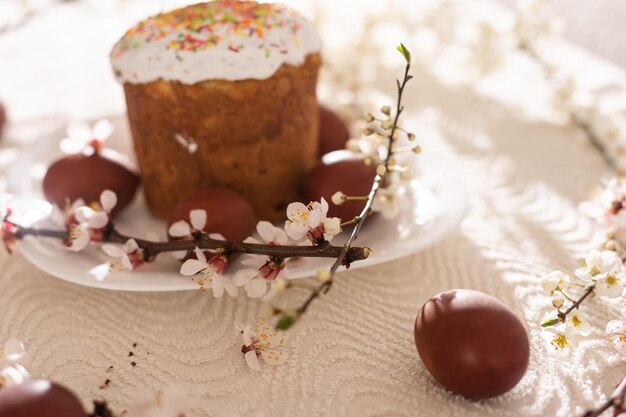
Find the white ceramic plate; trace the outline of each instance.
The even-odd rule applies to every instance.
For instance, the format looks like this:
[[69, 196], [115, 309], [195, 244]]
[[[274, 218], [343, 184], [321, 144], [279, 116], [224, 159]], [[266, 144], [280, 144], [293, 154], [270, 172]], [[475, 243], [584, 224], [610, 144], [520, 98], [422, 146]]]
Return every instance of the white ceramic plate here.
[[[408, 187], [412, 207], [392, 221], [377, 216], [368, 220], [355, 245], [372, 247], [374, 251], [367, 260], [352, 263], [351, 270], [357, 269], [404, 257], [434, 245], [444, 239], [456, 228], [463, 217], [466, 209], [466, 195], [460, 182], [446, 170], [442, 170], [441, 158], [437, 158], [429, 148], [428, 157], [417, 156], [413, 159], [419, 180], [412, 181]], [[18, 244], [22, 254], [34, 265], [53, 276], [81, 285], [116, 290], [139, 291], [173, 291], [198, 289], [197, 283], [178, 273], [179, 263], [167, 254], [161, 255], [155, 262], [132, 272], [109, 272], [106, 263], [106, 256], [96, 244], [77, 254], [67, 250], [57, 241], [51, 239], [28, 237]], [[15, 219], [26, 225], [38, 224], [49, 225], [45, 219], [51, 211], [50, 205], [42, 200], [41, 182], [48, 165], [62, 155], [58, 147], [59, 140], [65, 136], [63, 131], [48, 140], [43, 140], [32, 147], [24, 150], [8, 173], [9, 190], [15, 197], [14, 203], [16, 215]], [[156, 232], [165, 238], [166, 224], [149, 216], [141, 194], [131, 206], [116, 220], [116, 227], [125, 234], [144, 238], [150, 232]], [[290, 279], [301, 278], [315, 275], [319, 269], [330, 266], [332, 259], [307, 258], [299, 260], [290, 265]], [[115, 127], [115, 132], [106, 144], [110, 147], [130, 155], [130, 135], [125, 117], [119, 116], [110, 119]], [[332, 243], [338, 245], [342, 244], [347, 237], [339, 236]], [[231, 272], [239, 267], [236, 262], [231, 268]]]

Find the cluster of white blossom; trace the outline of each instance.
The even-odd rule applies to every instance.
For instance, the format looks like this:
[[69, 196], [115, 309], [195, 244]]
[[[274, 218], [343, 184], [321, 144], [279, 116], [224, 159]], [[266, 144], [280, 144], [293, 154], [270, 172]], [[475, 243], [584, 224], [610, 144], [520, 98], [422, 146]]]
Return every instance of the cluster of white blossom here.
[[[238, 293], [238, 288], [243, 287], [249, 297], [268, 300], [274, 297], [280, 287], [280, 278], [288, 277], [287, 260], [281, 257], [252, 254], [246, 255], [241, 262], [244, 267], [235, 272], [232, 277], [224, 275], [230, 259], [230, 255], [219, 250], [211, 253], [198, 248], [192, 253], [178, 254], [184, 261], [179, 272], [183, 275], [195, 277], [202, 288], [211, 287], [214, 297], [221, 297], [225, 293], [235, 297]], [[315, 246], [324, 244], [341, 232], [340, 219], [328, 216], [329, 205], [323, 198], [318, 202], [312, 202], [307, 205], [297, 202], [289, 204], [287, 208], [287, 220], [282, 228], [265, 221], [258, 222], [256, 229], [258, 238], [248, 237], [243, 243], [263, 244], [277, 246], [310, 244]], [[190, 214], [191, 226], [183, 221], [175, 222], [169, 229], [170, 236], [180, 239], [192, 240], [204, 235], [216, 240], [225, 240], [222, 236], [208, 233], [204, 231], [207, 213], [203, 210], [192, 210]]]
[[583, 208], [586, 213], [600, 224], [606, 228], [606, 240], [603, 245], [604, 249], [615, 251], [622, 259], [626, 259], [626, 179], [622, 176], [617, 176], [603, 181], [601, 192], [597, 192], [593, 199], [583, 204]]
[[[554, 49], [556, 44], [550, 44], [562, 30], [563, 22], [552, 14], [549, 0], [519, 0], [513, 31], [515, 38], [514, 46], [529, 53], [529, 55], [545, 73], [548, 82], [553, 90], [552, 107], [560, 119], [582, 128], [588, 136], [592, 136], [594, 144], [603, 148], [607, 158], [611, 159], [617, 168], [626, 169], [626, 109], [611, 104], [612, 98], [605, 99], [600, 92], [585, 86], [576, 76], [562, 69], [562, 65], [549, 59], [547, 46]], [[481, 48], [475, 50], [476, 60], [480, 62], [491, 59]], [[502, 43], [503, 36], [496, 36], [492, 41]], [[501, 54], [505, 53], [506, 49], [501, 49]]]
[[[383, 116], [379, 118], [369, 113], [365, 114], [364, 119], [367, 124], [364, 128], [360, 138], [350, 139], [346, 145], [347, 149], [363, 157], [364, 163], [368, 165], [375, 165], [377, 174], [385, 177], [384, 186], [379, 189], [373, 201], [372, 210], [381, 213], [386, 219], [393, 219], [410, 205], [407, 189], [403, 181], [409, 181], [414, 179], [414, 174], [409, 164], [399, 162], [396, 156], [404, 152], [421, 153], [421, 146], [414, 144], [416, 137], [413, 133], [407, 132], [398, 126], [392, 134], [394, 123], [391, 114], [391, 107], [383, 106], [380, 110]], [[340, 190], [332, 196], [332, 202], [337, 205], [353, 199], [364, 199], [368, 196], [348, 196]], [[393, 155], [385, 166], [384, 162], [388, 156], [389, 148], [389, 138], [393, 133], [393, 141], [391, 148]], [[404, 142], [400, 142], [402, 134]]]
[[[591, 328], [587, 320], [579, 311], [577, 307], [585, 298], [595, 295], [612, 299], [619, 299], [622, 304], [626, 301], [625, 285], [626, 281], [626, 269], [621, 258], [614, 251], [593, 249], [586, 255], [584, 266], [575, 270], [574, 278], [560, 271], [555, 271], [542, 278], [541, 283], [544, 290], [549, 293], [552, 298], [552, 304], [556, 310], [556, 315], [545, 320], [542, 335], [550, 348], [559, 351], [576, 345], [578, 338], [588, 336], [591, 332]], [[608, 339], [615, 348], [622, 354], [626, 354], [626, 328], [624, 322], [620, 320], [612, 320], [605, 326]], [[580, 302], [574, 299], [571, 291], [577, 288], [583, 291], [584, 298], [579, 297]]]

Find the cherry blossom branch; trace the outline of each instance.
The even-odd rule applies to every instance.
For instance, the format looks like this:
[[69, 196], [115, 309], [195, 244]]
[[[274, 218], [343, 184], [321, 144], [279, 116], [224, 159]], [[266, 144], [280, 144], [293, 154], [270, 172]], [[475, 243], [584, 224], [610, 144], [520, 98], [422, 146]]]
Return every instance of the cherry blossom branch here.
[[[297, 257], [316, 257], [337, 258], [344, 252], [343, 259], [348, 263], [365, 259], [369, 256], [370, 251], [368, 248], [354, 247], [346, 251], [345, 247], [333, 246], [329, 244], [316, 246], [283, 246], [225, 241], [214, 239], [205, 234], [199, 234], [192, 240], [184, 240], [165, 242], [157, 242], [126, 236], [115, 229], [111, 222], [105, 228], [100, 242], [123, 244], [132, 239], [136, 241], [143, 254], [145, 260], [153, 260], [159, 253], [181, 251], [190, 251], [196, 248], [203, 249], [220, 250], [224, 253], [240, 253], [276, 256], [284, 258]], [[67, 241], [69, 237], [69, 231], [41, 229], [21, 226], [7, 220], [16, 229], [14, 233], [15, 238], [21, 239], [28, 235], [34, 236], [55, 238]]]
[[580, 417], [598, 417], [606, 411], [611, 408], [615, 408], [615, 412], [614, 415], [618, 415], [622, 411], [624, 411], [625, 400], [626, 394], [626, 376], [621, 381], [608, 399], [601, 405], [596, 408], [587, 411], [580, 415]]
[[16, 228], [15, 237], [19, 240], [23, 239], [26, 236], [47, 237], [60, 239], [65, 241], [69, 239], [69, 232], [65, 230], [55, 230], [43, 229], [27, 227], [23, 227], [8, 220], [4, 220]]
[[[574, 111], [570, 108], [566, 108], [566, 112], [572, 124], [579, 128], [584, 134], [589, 143], [595, 148], [612, 170], [616, 170], [616, 163], [602, 143], [600, 138], [595, 134], [588, 122], [584, 120]], [[554, 70], [543, 58], [537, 51], [531, 42], [525, 40], [519, 37], [517, 44], [519, 50], [527, 54], [531, 59], [537, 63], [543, 72], [546, 79], [551, 83], [554, 81]]]
[[586, 299], [593, 293], [595, 288], [595, 284], [586, 288], [582, 295], [578, 299], [574, 301], [572, 305], [564, 311], [558, 311], [557, 318], [549, 319], [541, 323], [541, 326], [544, 327], [554, 326], [565, 321], [567, 317], [573, 310], [578, 309], [582, 302]]
[[387, 155], [377, 169], [377, 174], [374, 179], [364, 207], [360, 213], [353, 220], [355, 225], [350, 236], [333, 264], [328, 271], [320, 271], [317, 278], [322, 282], [316, 288], [312, 288], [309, 295], [297, 309], [289, 311], [284, 311], [280, 309], [274, 309], [275, 314], [281, 314], [275, 327], [280, 330], [286, 330], [296, 323], [303, 314], [307, 311], [311, 304], [323, 294], [327, 293], [333, 285], [335, 275], [340, 266], [350, 267], [349, 253], [353, 249], [351, 245], [357, 239], [365, 221], [371, 213], [373, 204], [381, 185], [386, 177], [394, 155], [393, 146], [400, 116], [403, 112], [402, 97], [406, 84], [414, 77], [409, 74], [411, 63], [411, 54], [404, 45], [400, 44], [397, 48], [406, 61], [403, 81], [396, 80], [397, 86], [397, 98], [395, 115], [387, 137]]

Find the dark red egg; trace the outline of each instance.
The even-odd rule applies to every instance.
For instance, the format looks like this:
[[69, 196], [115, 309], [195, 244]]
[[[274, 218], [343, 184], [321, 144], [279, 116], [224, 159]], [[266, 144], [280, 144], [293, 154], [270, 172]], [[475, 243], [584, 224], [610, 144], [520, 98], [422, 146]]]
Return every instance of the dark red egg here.
[[414, 330], [415, 341], [418, 352], [426, 368], [437, 381], [451, 391], [471, 399], [484, 399], [501, 395], [513, 388], [525, 374], [529, 359], [529, 343], [526, 331], [522, 323], [509, 307], [494, 297], [481, 292], [463, 289], [442, 292], [433, 297], [424, 304], [417, 317]]
[[322, 155], [336, 150], [345, 149], [346, 142], [349, 140], [350, 136], [349, 130], [343, 120], [334, 112], [323, 105], [319, 105], [320, 120], [319, 123], [319, 145], [320, 147], [319, 154]]
[[220, 233], [229, 241], [242, 241], [254, 232], [257, 222], [257, 218], [251, 205], [245, 198], [236, 192], [228, 189], [215, 187], [201, 190], [188, 197], [175, 207], [170, 216], [168, 226], [180, 220], [190, 221], [189, 214], [192, 209], [204, 209], [207, 213], [207, 221], [204, 230], [210, 233]]
[[[349, 196], [365, 196], [369, 194], [376, 172], [375, 166], [366, 166], [362, 159], [353, 156], [343, 157], [339, 161], [327, 163], [321, 160], [307, 176], [302, 190], [305, 201], [319, 201], [322, 196], [329, 204], [329, 216], [338, 217], [345, 221], [351, 220], [360, 213], [366, 201], [347, 201], [341, 205], [332, 204], [331, 198], [335, 192], [340, 191]], [[351, 154], [346, 150], [346, 155]]]
[[90, 155], [83, 154], [69, 155], [53, 163], [49, 168], [43, 180], [43, 189], [46, 200], [60, 207], [65, 207], [67, 201], [73, 202], [82, 198], [86, 204], [99, 201], [100, 195], [104, 190], [108, 189], [116, 193], [118, 202], [112, 213], [117, 214], [130, 204], [136, 192], [139, 182], [139, 177], [125, 165], [114, 158], [119, 154], [107, 149], [106, 155], [101, 152], [95, 152]]
[[86, 413], [83, 408], [81, 403], [74, 394], [64, 387], [55, 383], [41, 379], [29, 380], [22, 384], [9, 387], [0, 390], [0, 417], [86, 417]]
[[6, 124], [7, 120], [6, 110], [3, 104], [1, 102], [0, 105], [0, 137], [2, 136], [3, 130]]

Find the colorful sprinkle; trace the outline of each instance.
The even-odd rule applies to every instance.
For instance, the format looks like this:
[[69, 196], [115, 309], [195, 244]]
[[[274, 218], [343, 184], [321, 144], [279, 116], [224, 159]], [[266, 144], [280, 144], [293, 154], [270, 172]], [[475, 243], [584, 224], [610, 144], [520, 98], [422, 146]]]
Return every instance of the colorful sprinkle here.
[[[182, 61], [179, 52], [196, 52], [206, 50], [218, 45], [227, 38], [222, 34], [226, 33], [229, 40], [234, 41], [228, 44], [228, 50], [236, 54], [244, 47], [236, 41], [237, 37], [259, 39], [259, 49], [263, 49], [267, 58], [273, 52], [266, 45], [265, 35], [274, 28], [287, 28], [294, 35], [294, 44], [299, 45], [298, 33], [301, 28], [295, 13], [282, 6], [274, 4], [257, 3], [253, 1], [218, 0], [211, 2], [198, 4], [155, 15], [139, 23], [128, 31], [119, 43], [113, 56], [119, 58], [130, 49], [134, 49], [144, 44], [162, 39], [172, 34], [177, 33], [174, 39], [168, 43], [167, 49], [175, 51], [178, 61]], [[287, 54], [288, 50], [285, 45], [269, 44], [281, 54]]]

